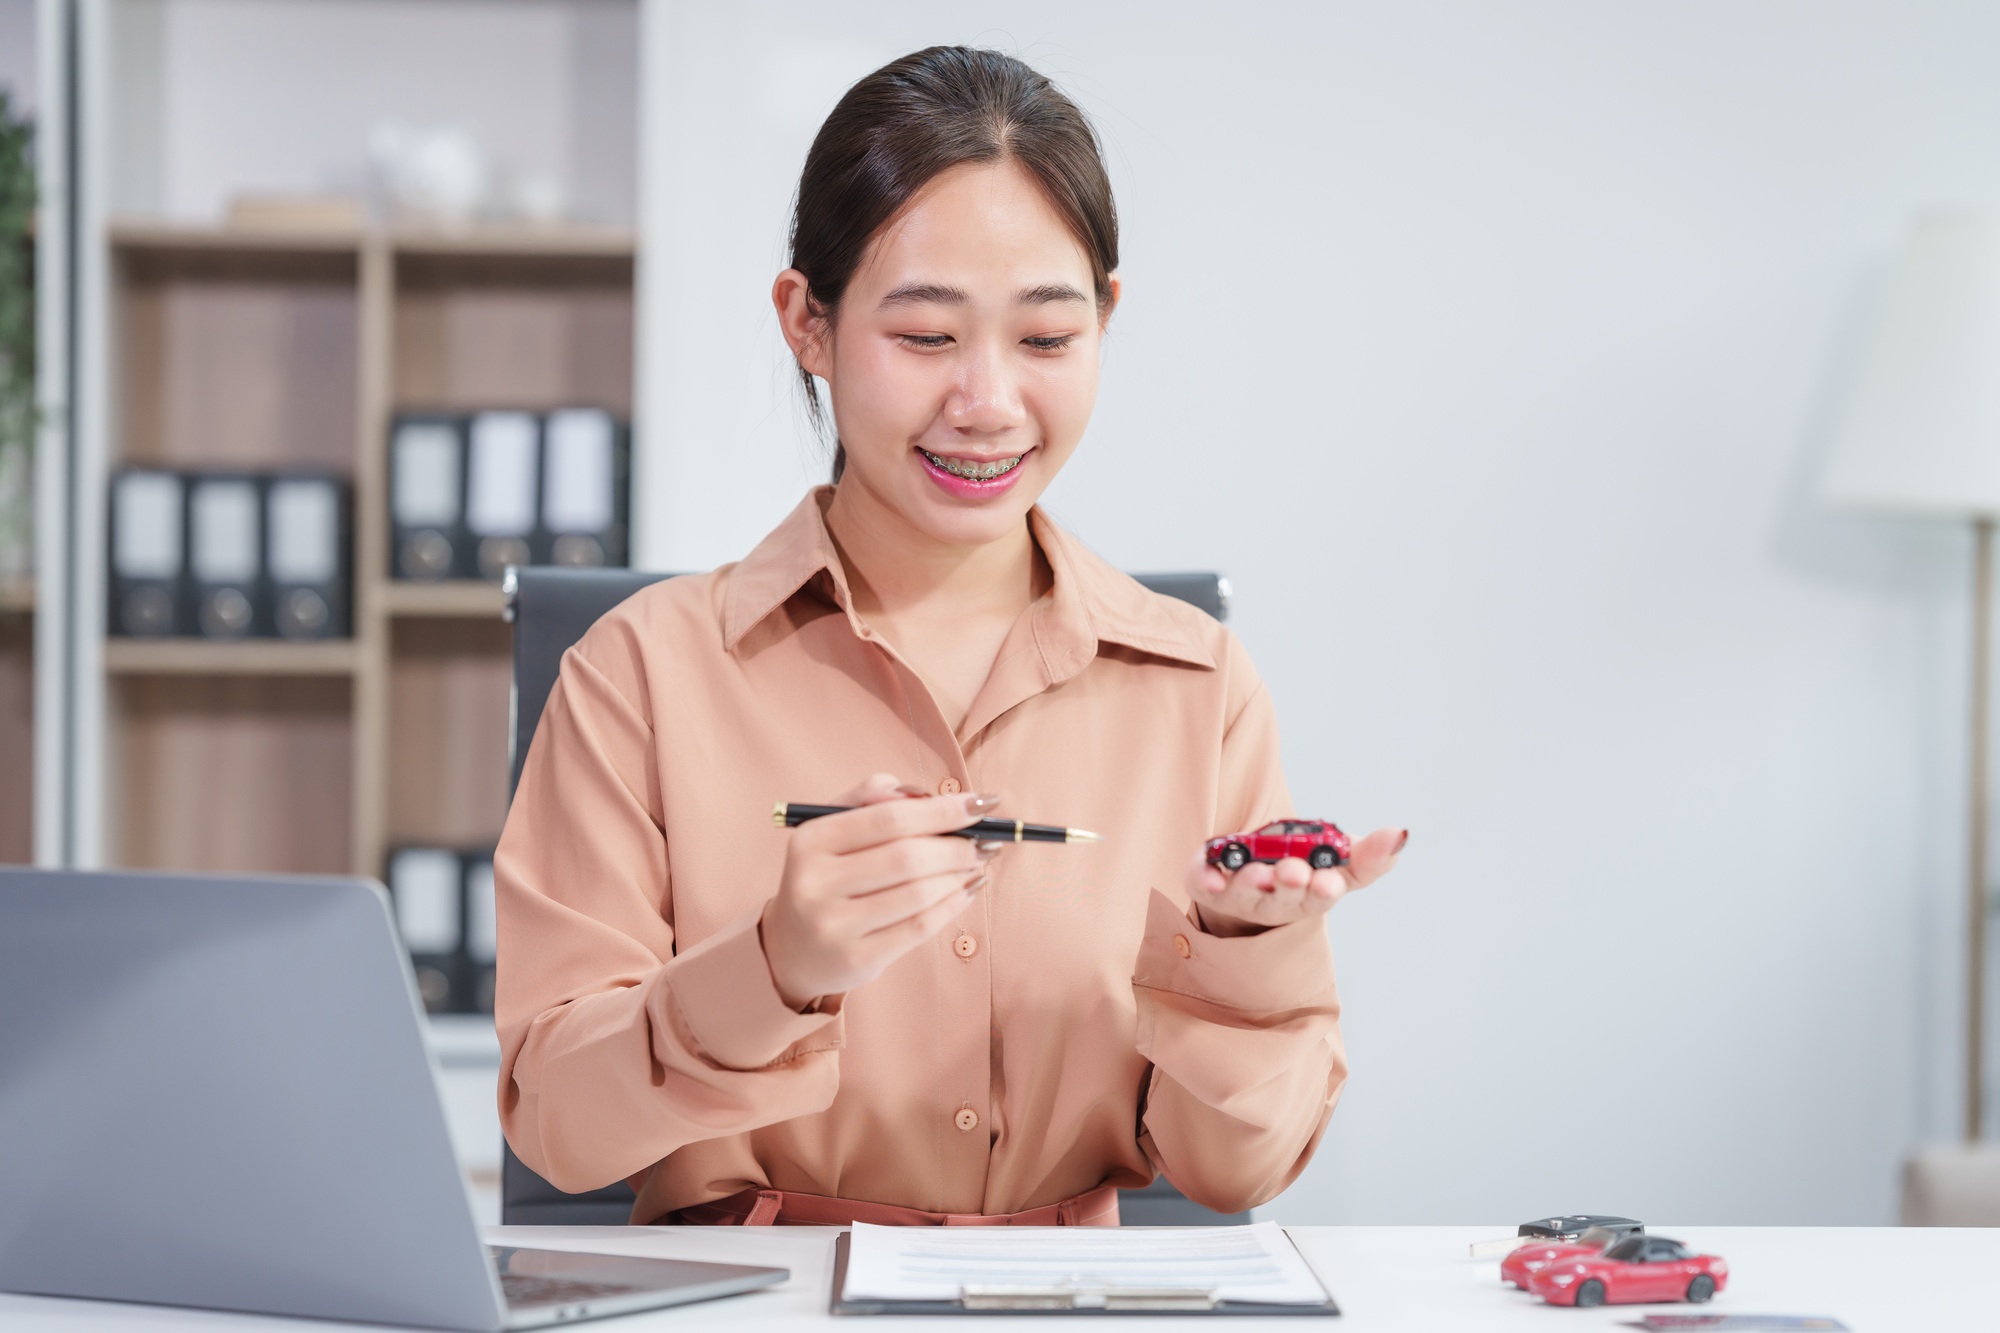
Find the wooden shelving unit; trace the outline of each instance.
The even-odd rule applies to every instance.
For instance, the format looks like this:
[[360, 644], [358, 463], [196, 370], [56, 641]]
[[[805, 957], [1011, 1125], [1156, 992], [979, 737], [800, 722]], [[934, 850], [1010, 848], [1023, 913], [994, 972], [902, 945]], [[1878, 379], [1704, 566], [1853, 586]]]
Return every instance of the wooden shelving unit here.
[[390, 422], [398, 410], [600, 405], [629, 418], [632, 408], [635, 243], [631, 232], [584, 228], [357, 232], [203, 229], [125, 221], [109, 227], [115, 462], [145, 461], [183, 467], [317, 465], [351, 477], [355, 496], [355, 613], [352, 639], [318, 643], [106, 639], [106, 862], [123, 866], [379, 874], [394, 844], [490, 845], [504, 820], [511, 639], [498, 586], [481, 583], [410, 584], [387, 578], [386, 450]]

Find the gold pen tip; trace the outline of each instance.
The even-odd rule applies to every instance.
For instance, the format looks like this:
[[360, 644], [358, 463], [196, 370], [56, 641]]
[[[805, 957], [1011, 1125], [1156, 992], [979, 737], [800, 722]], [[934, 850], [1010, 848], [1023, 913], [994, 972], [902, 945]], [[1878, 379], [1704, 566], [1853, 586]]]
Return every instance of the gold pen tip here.
[[1101, 835], [1087, 830], [1071, 828], [1066, 830], [1066, 841], [1073, 843], [1096, 843], [1102, 841]]
[[787, 802], [780, 801], [775, 804], [773, 812], [773, 822], [776, 827], [781, 828], [786, 827]]

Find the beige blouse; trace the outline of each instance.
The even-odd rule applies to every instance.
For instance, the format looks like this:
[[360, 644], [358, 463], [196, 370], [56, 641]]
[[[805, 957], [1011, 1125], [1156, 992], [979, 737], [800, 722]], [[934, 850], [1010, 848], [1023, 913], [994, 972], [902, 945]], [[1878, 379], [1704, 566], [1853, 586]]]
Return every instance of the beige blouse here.
[[[1054, 583], [1016, 622], [957, 735], [916, 675], [855, 613], [822, 513], [831, 488], [818, 488], [741, 563], [651, 586], [603, 618], [567, 656], [541, 719], [496, 856], [501, 1121], [520, 1159], [563, 1189], [581, 1191], [627, 1178], [638, 1192], [635, 1223], [755, 1186], [956, 1213], [1015, 1213], [1107, 1184], [1140, 1187], [1161, 1170], [1191, 1199], [1230, 1212], [1273, 1197], [1308, 1161], [1346, 1076], [1326, 924], [1316, 918], [1243, 938], [1210, 937], [1190, 917], [1184, 869], [1204, 838], [1290, 815], [1272, 703], [1236, 637], [1198, 609], [1146, 591], [1033, 510], [1029, 521]], [[770, 820], [775, 801], [826, 802], [877, 770], [935, 790], [1001, 793], [1004, 816], [1097, 830], [1101, 845], [1011, 845], [959, 920], [868, 984], [802, 1015], [779, 999], [761, 948], [759, 914], [778, 886], [788, 836]]]

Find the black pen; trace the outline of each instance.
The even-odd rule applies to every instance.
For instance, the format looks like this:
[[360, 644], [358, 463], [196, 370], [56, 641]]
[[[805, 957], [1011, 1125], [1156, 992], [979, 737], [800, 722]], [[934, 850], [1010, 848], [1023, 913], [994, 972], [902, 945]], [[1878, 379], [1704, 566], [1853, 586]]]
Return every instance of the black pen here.
[[[959, 836], [983, 840], [1026, 842], [1093, 843], [1101, 841], [1100, 835], [1086, 830], [1026, 823], [1019, 820], [983, 819], [962, 828], [944, 831], [943, 836]], [[773, 811], [773, 823], [780, 828], [793, 827], [810, 820], [843, 812], [854, 807], [778, 802]]]

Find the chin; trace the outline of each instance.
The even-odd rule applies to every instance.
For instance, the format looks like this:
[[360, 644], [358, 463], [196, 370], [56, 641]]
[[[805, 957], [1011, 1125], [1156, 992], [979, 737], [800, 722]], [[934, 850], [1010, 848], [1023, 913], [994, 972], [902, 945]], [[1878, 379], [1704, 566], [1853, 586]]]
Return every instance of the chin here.
[[911, 526], [933, 540], [945, 545], [978, 546], [1001, 540], [1018, 531], [1024, 523], [1028, 511], [1038, 499], [1039, 491], [1024, 494], [1026, 487], [1017, 487], [1015, 491], [986, 504], [966, 505], [920, 493], [907, 505], [898, 506]]

